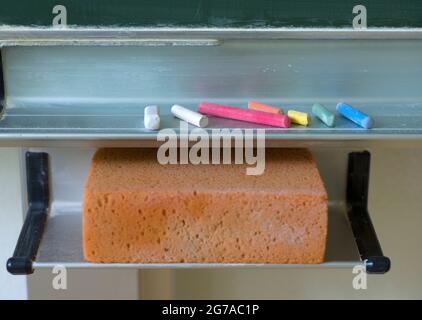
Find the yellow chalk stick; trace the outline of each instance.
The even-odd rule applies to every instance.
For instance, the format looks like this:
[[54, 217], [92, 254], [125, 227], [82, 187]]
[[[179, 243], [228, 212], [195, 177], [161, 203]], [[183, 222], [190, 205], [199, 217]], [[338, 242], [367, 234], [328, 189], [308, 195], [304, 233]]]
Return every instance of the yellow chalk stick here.
[[307, 126], [310, 122], [310, 118], [307, 112], [301, 112], [293, 110], [289, 110], [288, 112], [288, 116], [290, 119], [292, 123], [301, 124], [299, 125]]

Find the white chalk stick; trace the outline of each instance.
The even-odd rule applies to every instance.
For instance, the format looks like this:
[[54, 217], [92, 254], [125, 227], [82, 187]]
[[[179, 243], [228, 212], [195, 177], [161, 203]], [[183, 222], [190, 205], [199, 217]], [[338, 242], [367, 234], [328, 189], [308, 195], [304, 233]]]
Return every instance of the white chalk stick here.
[[185, 108], [179, 105], [173, 105], [171, 109], [171, 113], [172, 112], [174, 116], [189, 123], [202, 128], [207, 126], [208, 124], [208, 118], [204, 115]]
[[145, 107], [144, 112], [144, 124], [145, 128], [152, 130], [158, 130], [160, 127], [160, 118], [159, 107], [154, 105], [153, 106], [149, 106]]

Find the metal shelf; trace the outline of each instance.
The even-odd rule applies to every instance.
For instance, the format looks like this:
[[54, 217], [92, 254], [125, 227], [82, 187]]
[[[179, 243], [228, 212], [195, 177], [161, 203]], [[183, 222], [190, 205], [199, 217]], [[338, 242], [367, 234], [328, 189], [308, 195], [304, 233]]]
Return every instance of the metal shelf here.
[[[326, 127], [315, 118], [309, 127], [294, 126], [284, 129], [219, 118], [210, 118], [210, 125], [206, 130], [222, 128], [235, 129], [265, 129], [268, 141], [283, 146], [304, 147], [315, 145], [352, 144], [367, 148], [382, 141], [406, 143], [422, 146], [422, 98], [418, 84], [422, 70], [420, 55], [422, 42], [414, 40], [295, 40], [272, 40], [278, 33], [265, 40], [253, 31], [243, 30], [235, 33], [243, 39], [234, 40], [233, 34], [225, 41], [216, 43], [209, 37], [194, 38], [196, 46], [129, 45], [109, 46], [45, 46], [42, 42], [35, 46], [6, 46], [1, 49], [4, 86], [0, 82], [0, 90], [4, 88], [4, 108], [0, 121], [0, 146], [99, 146], [139, 147], [157, 144], [157, 133], [143, 128], [143, 107], [153, 103], [161, 106], [162, 128], [170, 128], [179, 134], [179, 121], [170, 114], [170, 106], [175, 103], [194, 109], [201, 100], [244, 107], [249, 98], [288, 109], [296, 109], [310, 112], [312, 103], [322, 103], [333, 111], [337, 102], [344, 100], [374, 117], [375, 127], [368, 131], [339, 116], [335, 129]], [[71, 38], [87, 37], [87, 30], [59, 31], [39, 31], [32, 35], [32, 40], [58, 40], [65, 34]], [[138, 35], [103, 31], [95, 34], [108, 39], [112, 36], [128, 40]], [[159, 42], [166, 39], [151, 30], [144, 34]], [[199, 30], [195, 35], [214, 34], [215, 30]], [[17, 37], [11, 33], [7, 38], [12, 41]], [[200, 39], [212, 41], [197, 45]], [[225, 35], [234, 31], [224, 30]]]
[[[143, 127], [143, 108], [131, 106], [123, 107], [64, 106], [36, 107], [32, 106], [27, 108], [23, 107], [16, 107], [6, 109], [0, 121], [0, 145], [11, 146], [49, 146], [71, 144], [81, 146], [85, 145], [108, 146], [117, 143], [121, 146], [141, 146], [147, 142], [157, 144], [157, 132], [148, 130]], [[294, 146], [300, 141], [310, 144], [316, 142], [327, 143], [338, 141], [422, 141], [422, 104], [396, 105], [368, 104], [364, 107], [359, 108], [371, 115], [375, 121], [375, 127], [368, 130], [359, 127], [343, 117], [338, 116], [336, 126], [332, 128], [328, 128], [313, 116], [311, 124], [307, 127], [295, 125], [287, 129], [265, 126], [233, 120], [211, 117], [209, 126], [205, 130], [211, 134], [211, 129], [265, 129], [267, 140], [274, 141], [289, 142]], [[169, 105], [161, 107], [162, 113], [161, 128], [169, 128], [179, 135], [183, 135], [180, 129], [180, 122], [169, 113]], [[310, 106], [300, 107], [291, 107], [300, 110], [310, 112]], [[194, 105], [187, 104], [188, 108], [195, 109]], [[189, 132], [196, 127], [189, 126]]]
[[25, 223], [23, 227], [13, 256], [8, 260], [7, 267], [9, 272], [13, 274], [30, 274], [37, 268], [50, 268], [56, 265], [79, 268], [141, 268], [147, 269], [158, 268], [340, 268], [344, 267], [348, 268], [358, 265], [364, 265], [368, 273], [386, 273], [390, 267], [390, 260], [384, 256], [369, 215], [366, 209], [367, 201], [370, 156], [368, 152], [350, 153], [349, 160], [347, 190], [347, 206], [337, 203], [329, 203], [328, 235], [325, 262], [321, 264], [270, 264], [206, 263], [132, 263], [97, 264], [84, 261], [82, 247], [81, 208], [56, 208], [50, 211], [49, 198], [48, 153], [28, 152], [26, 158], [29, 207]]
[[287, 268], [350, 268], [361, 263], [356, 245], [353, 238], [353, 235], [345, 214], [345, 209], [334, 205], [329, 208], [329, 232], [326, 253], [325, 262], [321, 264], [273, 264], [217, 263], [129, 263], [99, 264], [86, 262], [83, 257], [82, 246], [81, 212], [61, 212], [57, 215], [52, 215], [48, 220], [45, 232], [36, 258], [33, 264], [33, 268], [51, 268], [57, 265], [63, 265], [67, 267], [84, 268], [137, 268], [141, 269], [180, 268]]

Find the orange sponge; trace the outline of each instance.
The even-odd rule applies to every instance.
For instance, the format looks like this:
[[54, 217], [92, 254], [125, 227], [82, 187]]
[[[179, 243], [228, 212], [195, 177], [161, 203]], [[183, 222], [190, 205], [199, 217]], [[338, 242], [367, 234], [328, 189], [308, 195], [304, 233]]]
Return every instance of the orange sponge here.
[[268, 149], [266, 153], [266, 169], [262, 176], [245, 176], [245, 165], [160, 165], [156, 159], [156, 149], [100, 149], [93, 158], [84, 190], [83, 209], [83, 247], [86, 260], [93, 262], [138, 262], [149, 263], [172, 262], [281, 263], [319, 263], [323, 261], [327, 230], [327, 196], [317, 168], [310, 153], [303, 149]]

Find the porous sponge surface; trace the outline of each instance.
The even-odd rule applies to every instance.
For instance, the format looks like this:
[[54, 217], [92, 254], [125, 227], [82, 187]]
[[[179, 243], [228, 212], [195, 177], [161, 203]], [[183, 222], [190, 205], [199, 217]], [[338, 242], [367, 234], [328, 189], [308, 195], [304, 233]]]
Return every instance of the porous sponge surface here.
[[93, 262], [134, 262], [153, 263], [170, 262], [283, 263], [321, 263], [324, 257], [327, 229], [327, 196], [315, 162], [307, 149], [267, 149], [264, 175], [258, 176], [247, 176], [246, 169], [250, 165], [161, 165], [157, 162], [155, 149], [117, 149], [99, 149], [93, 157], [84, 190], [83, 203], [83, 245], [85, 260]]

